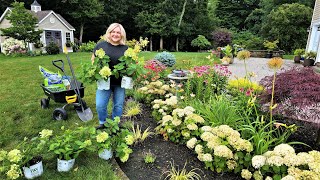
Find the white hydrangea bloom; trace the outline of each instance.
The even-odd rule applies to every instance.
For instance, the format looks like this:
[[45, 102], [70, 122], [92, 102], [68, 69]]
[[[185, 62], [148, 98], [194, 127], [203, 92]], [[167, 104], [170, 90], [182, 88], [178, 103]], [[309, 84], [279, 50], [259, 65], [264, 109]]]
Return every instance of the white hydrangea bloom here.
[[211, 132], [205, 132], [201, 134], [200, 138], [204, 141], [210, 141], [213, 137], [214, 139], [215, 134], [214, 136]]
[[195, 152], [198, 154], [202, 154], [203, 152], [203, 146], [199, 144], [195, 146]]
[[191, 139], [186, 142], [188, 143], [186, 143], [188, 148], [191, 149], [193, 149], [194, 148], [196, 143], [197, 143], [197, 139], [195, 138], [191, 138]]
[[198, 128], [198, 126], [196, 124], [192, 123], [193, 124], [188, 124], [187, 127], [189, 130], [197, 130]]
[[262, 155], [257, 155], [253, 157], [252, 160], [252, 165], [255, 169], [259, 169], [260, 168], [264, 165], [265, 165], [266, 159], [266, 157]]
[[301, 152], [297, 154], [297, 158], [300, 160], [301, 164], [298, 165], [303, 165], [308, 164], [315, 161], [314, 157], [308, 153], [304, 152]]
[[284, 177], [280, 180], [296, 180], [296, 178], [294, 176], [288, 175]]
[[275, 165], [273, 166], [278, 166], [278, 167], [282, 165], [283, 165], [283, 158], [280, 156], [270, 156], [272, 157], [268, 157], [266, 161], [266, 164], [271, 166]]
[[205, 132], [210, 132], [212, 129], [212, 127], [208, 126], [203, 126], [202, 125], [201, 130]]
[[247, 180], [250, 180], [252, 176], [252, 173], [247, 169], [242, 169], [241, 173], [241, 177]]
[[283, 157], [284, 156], [290, 154], [295, 154], [295, 152], [294, 148], [287, 144], [279, 144], [281, 145], [277, 145], [274, 149], [274, 152], [275, 154]]
[[214, 148], [214, 155], [219, 157], [223, 157], [228, 159], [232, 159], [233, 158], [233, 154], [232, 151], [226, 146], [224, 145], [220, 145]]

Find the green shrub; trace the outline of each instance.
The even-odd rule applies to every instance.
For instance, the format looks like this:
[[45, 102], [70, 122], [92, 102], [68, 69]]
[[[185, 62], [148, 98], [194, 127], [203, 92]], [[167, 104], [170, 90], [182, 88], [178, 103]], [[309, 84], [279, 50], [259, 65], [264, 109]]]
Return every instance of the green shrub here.
[[89, 41], [88, 43], [83, 43], [79, 48], [81, 52], [92, 52], [93, 50], [96, 45], [97, 44], [93, 41]]
[[246, 31], [243, 31], [239, 32], [235, 32], [233, 33], [233, 37], [232, 44], [237, 44], [246, 49], [253, 50], [260, 50], [264, 48], [263, 45], [263, 39], [260, 37], [251, 33], [252, 32]]
[[296, 56], [302, 56], [305, 52], [305, 50], [303, 49], [295, 49], [294, 54]]
[[47, 54], [51, 55], [52, 54], [59, 54], [60, 51], [58, 45], [56, 43], [52, 42], [50, 42], [45, 48], [47, 52]]
[[159, 53], [155, 56], [154, 60], [155, 59], [159, 61], [164, 64], [164, 65], [168, 67], [173, 67], [171, 66], [175, 65], [176, 61], [176, 59], [174, 55], [168, 52], [164, 51], [164, 52]]
[[196, 47], [198, 47], [200, 50], [203, 49], [207, 48], [211, 46], [211, 43], [205, 38], [206, 37], [202, 35], [198, 35], [198, 37], [192, 40], [191, 45], [191, 46]]

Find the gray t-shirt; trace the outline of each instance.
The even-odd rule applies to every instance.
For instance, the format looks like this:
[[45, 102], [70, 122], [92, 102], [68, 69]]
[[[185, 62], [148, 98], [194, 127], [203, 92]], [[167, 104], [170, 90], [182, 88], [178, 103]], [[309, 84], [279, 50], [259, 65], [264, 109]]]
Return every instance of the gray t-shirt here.
[[[128, 46], [124, 45], [119, 45], [115, 46], [111, 44], [106, 41], [102, 41], [98, 43], [93, 50], [93, 53], [101, 48], [105, 51], [106, 55], [108, 55], [110, 58], [109, 66], [112, 71], [114, 69], [114, 65], [116, 65], [121, 61], [117, 60], [122, 56], [124, 55], [124, 53], [128, 48]], [[121, 77], [118, 78], [118, 79], [113, 76], [114, 75], [110, 76], [110, 85], [120, 85], [121, 83]]]

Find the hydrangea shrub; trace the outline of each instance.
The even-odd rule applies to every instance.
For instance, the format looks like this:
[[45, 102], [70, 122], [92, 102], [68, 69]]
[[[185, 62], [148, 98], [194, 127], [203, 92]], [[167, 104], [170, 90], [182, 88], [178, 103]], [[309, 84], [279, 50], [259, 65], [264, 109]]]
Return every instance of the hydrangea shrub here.
[[6, 55], [10, 55], [18, 53], [22, 54], [27, 52], [26, 51], [26, 50], [23, 42], [16, 39], [9, 37], [11, 38], [6, 39], [3, 44], [3, 53]]

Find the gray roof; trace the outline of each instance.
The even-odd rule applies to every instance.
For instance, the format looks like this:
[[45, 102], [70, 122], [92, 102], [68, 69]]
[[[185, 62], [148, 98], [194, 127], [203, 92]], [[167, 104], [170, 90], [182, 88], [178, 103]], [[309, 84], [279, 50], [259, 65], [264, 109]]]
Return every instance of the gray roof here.
[[[75, 28], [70, 24], [59, 14], [58, 14], [51, 10], [40, 11], [36, 12], [29, 10], [27, 10], [36, 16], [38, 20], [38, 23], [42, 21], [45, 18], [51, 13], [52, 13], [57, 16], [57, 18], [61, 20], [63, 24], [64, 23], [70, 30], [75, 30]], [[5, 13], [7, 10], [2, 14], [2, 15], [0, 19], [0, 23], [4, 17]], [[7, 9], [11, 11], [13, 9], [9, 7]]]
[[59, 14], [58, 14], [51, 10], [46, 10], [44, 11], [33, 12], [32, 10], [32, 12], [37, 18], [39, 23], [41, 21], [51, 13], [55, 14], [69, 29], [74, 29], [75, 31], [75, 28], [70, 24]]
[[41, 6], [36, 0], [30, 5], [33, 6]]

